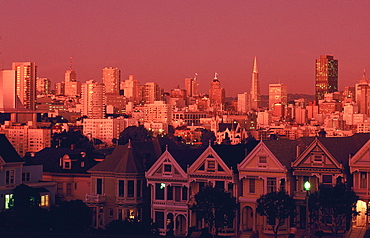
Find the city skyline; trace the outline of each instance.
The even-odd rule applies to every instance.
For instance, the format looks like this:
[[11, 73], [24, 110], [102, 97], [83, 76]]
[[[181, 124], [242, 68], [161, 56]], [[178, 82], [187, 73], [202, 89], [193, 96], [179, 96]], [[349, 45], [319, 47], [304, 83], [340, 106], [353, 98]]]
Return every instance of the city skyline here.
[[283, 2], [260, 1], [256, 2], [198, 1], [175, 2], [159, 1], [155, 2], [147, 1], [104, 2], [94, 1], [85, 2], [11, 1], [2, 1], [0, 11], [0, 21], [5, 23], [0, 26], [0, 61], [2, 69], [11, 69], [11, 62], [35, 62], [38, 67], [38, 76], [49, 78], [54, 84], [63, 80], [65, 71], [69, 68], [69, 58], [73, 56], [73, 68], [76, 72], [78, 80], [84, 82], [92, 79], [101, 82], [101, 70], [107, 66], [121, 69], [122, 81], [133, 75], [142, 85], [146, 82], [156, 82], [167, 91], [183, 84], [183, 79], [191, 77], [197, 72], [200, 92], [207, 92], [215, 71], [219, 74], [219, 79], [228, 96], [236, 97], [238, 93], [249, 92], [251, 87], [251, 75], [253, 68], [253, 58], [257, 55], [261, 93], [267, 95], [269, 84], [281, 82], [289, 86], [289, 93], [305, 93], [313, 95], [315, 91], [315, 58], [325, 54], [334, 55], [340, 64], [338, 76], [339, 90], [343, 90], [345, 86], [352, 86], [361, 78], [363, 69], [369, 69], [369, 28], [370, 16], [366, 11], [370, 6], [370, 2], [295, 2], [291, 1]]

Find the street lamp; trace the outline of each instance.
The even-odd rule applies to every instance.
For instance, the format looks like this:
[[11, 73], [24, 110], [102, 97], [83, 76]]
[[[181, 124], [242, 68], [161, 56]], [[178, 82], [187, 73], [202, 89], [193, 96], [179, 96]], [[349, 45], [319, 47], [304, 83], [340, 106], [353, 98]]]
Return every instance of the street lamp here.
[[305, 234], [306, 232], [306, 237], [308, 237], [308, 224], [309, 216], [308, 212], [309, 214], [308, 204], [309, 192], [311, 187], [311, 183], [308, 181], [307, 180], [304, 184], [304, 188], [306, 191], [306, 230]]

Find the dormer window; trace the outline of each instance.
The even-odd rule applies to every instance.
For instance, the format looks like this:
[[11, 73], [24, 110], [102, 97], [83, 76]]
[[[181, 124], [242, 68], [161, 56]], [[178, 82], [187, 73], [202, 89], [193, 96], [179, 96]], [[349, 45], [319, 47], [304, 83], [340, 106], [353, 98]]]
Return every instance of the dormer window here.
[[63, 169], [71, 169], [71, 160], [63, 160]]
[[163, 173], [166, 175], [171, 175], [172, 173], [172, 165], [170, 164], [164, 164]]
[[267, 168], [267, 156], [259, 156], [258, 161], [258, 167], [261, 168]]
[[312, 154], [311, 157], [311, 165], [315, 167], [323, 167], [324, 163], [324, 156], [323, 154], [319, 154], [315, 153], [316, 154]]
[[207, 172], [215, 172], [216, 166], [216, 161], [214, 160], [208, 160], [207, 163]]

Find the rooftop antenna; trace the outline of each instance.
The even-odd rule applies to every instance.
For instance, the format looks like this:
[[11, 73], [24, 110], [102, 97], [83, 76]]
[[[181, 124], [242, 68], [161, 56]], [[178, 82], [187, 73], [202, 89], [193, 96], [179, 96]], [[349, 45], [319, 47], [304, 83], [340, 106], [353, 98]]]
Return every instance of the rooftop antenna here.
[[219, 79], [217, 78], [218, 74], [216, 71], [215, 74], [214, 79], [216, 79], [214, 80]]
[[72, 72], [72, 57], [70, 57], [70, 61], [69, 66], [70, 64], [70, 69]]
[[195, 75], [194, 80], [196, 80], [198, 75], [196, 72]]

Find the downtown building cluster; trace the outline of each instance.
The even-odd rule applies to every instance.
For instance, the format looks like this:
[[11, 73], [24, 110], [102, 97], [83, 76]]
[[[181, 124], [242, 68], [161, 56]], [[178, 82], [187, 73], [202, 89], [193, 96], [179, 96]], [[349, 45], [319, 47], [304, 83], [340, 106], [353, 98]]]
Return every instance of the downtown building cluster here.
[[[36, 64], [32, 62], [16, 62], [12, 64], [12, 70], [0, 70], [0, 103], [1, 125], [0, 132], [20, 156], [27, 156], [23, 160], [13, 154], [8, 160], [3, 156], [4, 189], [1, 204], [6, 208], [12, 189], [20, 183], [30, 184], [44, 192], [44, 207], [49, 207], [58, 199], [70, 200], [81, 199], [94, 210], [94, 227], [103, 228], [111, 221], [116, 220], [149, 218], [159, 225], [161, 234], [166, 234], [170, 222], [174, 224], [175, 235], [187, 235], [190, 227], [200, 229], [205, 225], [189, 210], [195, 194], [206, 185], [218, 186], [232, 193], [239, 202], [238, 214], [232, 225], [224, 229], [224, 233], [233, 234], [252, 230], [271, 235], [264, 219], [256, 214], [256, 199], [261, 195], [284, 187], [297, 201], [298, 220], [300, 229], [305, 227], [305, 211], [303, 182], [309, 180], [315, 189], [322, 183], [334, 185], [339, 181], [346, 183], [360, 195], [359, 209], [366, 210], [369, 199], [368, 193], [363, 194], [368, 187], [369, 170], [365, 162], [369, 147], [368, 143], [370, 126], [367, 119], [370, 114], [369, 104], [370, 82], [364, 73], [356, 85], [346, 87], [343, 92], [338, 92], [338, 60], [329, 55], [323, 55], [316, 60], [315, 99], [309, 102], [304, 98], [288, 100], [288, 85], [281, 83], [269, 84], [269, 98], [265, 102], [260, 92], [257, 58], [254, 59], [250, 91], [238, 94], [236, 99], [227, 100], [218, 73], [213, 76], [208, 93], [200, 93], [198, 76], [184, 79], [184, 88], [176, 88], [167, 92], [154, 82], [141, 83], [132, 75], [122, 82], [120, 69], [111, 67], [102, 69], [102, 81], [92, 80], [81, 83], [71, 65], [65, 74], [64, 80], [52, 90], [50, 79], [38, 77]], [[98, 139], [102, 141], [98, 148], [111, 152], [95, 155], [93, 160], [86, 157], [86, 150], [73, 148], [50, 148], [53, 133], [69, 129], [80, 130], [90, 139]], [[160, 136], [168, 134], [170, 127], [183, 144], [196, 145], [201, 143], [202, 130], [212, 131], [216, 138], [215, 144], [202, 149], [187, 150], [167, 149]], [[152, 142], [130, 143], [124, 146], [116, 145], [114, 141], [125, 128], [133, 125], [142, 125], [156, 137]], [[361, 226], [367, 218], [363, 215], [355, 223]], [[293, 221], [287, 221], [281, 232], [285, 233]], [[337, 144], [343, 144], [342, 153], [338, 153]], [[252, 137], [261, 142], [251, 142]], [[357, 145], [349, 147], [353, 142]]]

